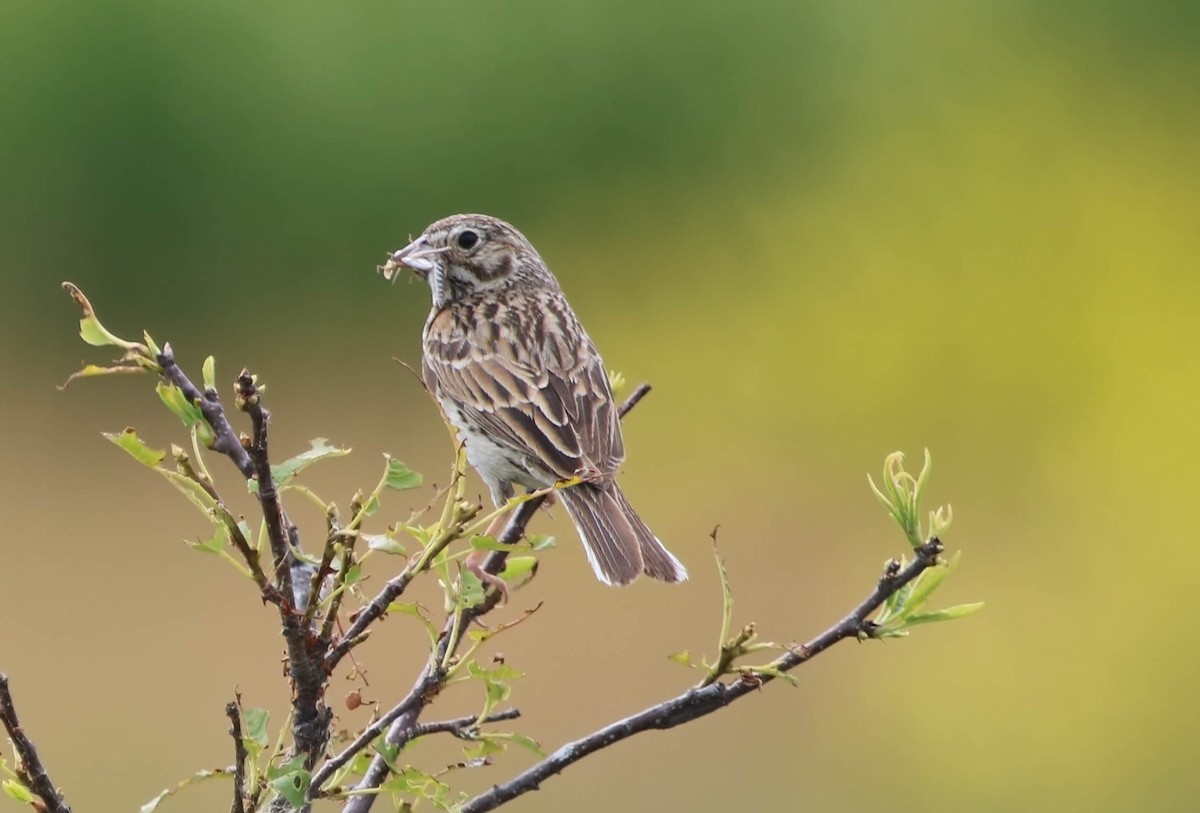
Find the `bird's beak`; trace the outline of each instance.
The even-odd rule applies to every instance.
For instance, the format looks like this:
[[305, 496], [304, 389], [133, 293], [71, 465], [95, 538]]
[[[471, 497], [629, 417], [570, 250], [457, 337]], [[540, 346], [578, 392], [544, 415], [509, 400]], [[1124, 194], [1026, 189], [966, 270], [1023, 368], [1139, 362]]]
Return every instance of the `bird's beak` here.
[[386, 280], [394, 282], [401, 267], [405, 266], [415, 272], [417, 276], [424, 280], [436, 268], [435, 257], [449, 248], [434, 248], [430, 246], [426, 237], [422, 236], [413, 241], [403, 248], [393, 253], [385, 264], [377, 269]]

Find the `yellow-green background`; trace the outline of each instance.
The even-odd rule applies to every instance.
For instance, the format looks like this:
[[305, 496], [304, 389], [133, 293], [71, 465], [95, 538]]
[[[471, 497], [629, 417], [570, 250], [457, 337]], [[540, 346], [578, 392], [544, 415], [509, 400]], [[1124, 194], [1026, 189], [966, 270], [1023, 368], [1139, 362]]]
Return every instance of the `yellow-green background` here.
[[[688, 586], [605, 589], [594, 582], [563, 516], [536, 521], [562, 540], [507, 614], [545, 599], [543, 611], [497, 644], [528, 676], [514, 691], [523, 730], [550, 747], [679, 690], [695, 677], [664, 658], [678, 649], [712, 652], [720, 604], [707, 534], [718, 523], [742, 620], [756, 620], [767, 638], [802, 639], [827, 626], [861, 597], [902, 542], [865, 486], [887, 451], [934, 452], [933, 498], [955, 506], [949, 546], [966, 552], [941, 601], [987, 600], [982, 614], [884, 644], [843, 644], [802, 670], [799, 689], [778, 685], [685, 729], [645, 735], [584, 762], [512, 806], [525, 811], [800, 809], [953, 811], [1195, 809], [1200, 744], [1197, 509], [1200, 202], [1200, 14], [1192, 2], [789, 3], [497, 2], [22, 2], [0, 1], [0, 427], [0, 660], [44, 757], [78, 811], [127, 811], [194, 770], [230, 761], [222, 707], [238, 687], [248, 704], [284, 708], [275, 620], [233, 572], [181, 545], [206, 525], [170, 488], [99, 437], [130, 424], [160, 447], [183, 437], [144, 379], [105, 379], [54, 390], [81, 358], [107, 357], [81, 343], [61, 279], [81, 284], [114, 330], [171, 340], [189, 370], [213, 352], [223, 383], [248, 364], [268, 383], [277, 455], [299, 451], [316, 435], [356, 448], [354, 457], [315, 469], [309, 483], [338, 502], [375, 480], [383, 450], [444, 483], [450, 452], [434, 409], [392, 356], [415, 362], [428, 292], [416, 283], [385, 287], [373, 266], [436, 216], [480, 210], [515, 221], [548, 259], [611, 366], [656, 388], [628, 422], [625, 485], [634, 503], [694, 573]], [[419, 628], [394, 619], [360, 652], [372, 683], [365, 696], [385, 702], [406, 690], [421, 657]], [[479, 789], [530, 762], [518, 752], [455, 780]], [[227, 810], [227, 784], [185, 794], [171, 810]], [[433, 767], [456, 758], [446, 743], [423, 745], [404, 759]], [[430, 717], [469, 710], [477, 698], [466, 691], [439, 699]], [[230, 467], [213, 462], [227, 492], [239, 491]], [[314, 541], [320, 517], [296, 506]], [[398, 518], [417, 497], [387, 504]], [[375, 562], [374, 586], [394, 562]]]

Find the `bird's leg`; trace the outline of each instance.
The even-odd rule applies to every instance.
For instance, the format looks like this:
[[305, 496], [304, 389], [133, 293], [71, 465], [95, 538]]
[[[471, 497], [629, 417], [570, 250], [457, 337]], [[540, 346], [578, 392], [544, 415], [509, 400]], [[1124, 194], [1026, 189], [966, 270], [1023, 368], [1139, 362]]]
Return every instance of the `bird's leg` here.
[[[464, 563], [465, 568], [474, 575], [483, 583], [485, 591], [489, 587], [495, 588], [500, 595], [501, 604], [507, 604], [509, 596], [507, 584], [499, 577], [486, 571], [484, 566], [491, 552], [487, 550], [475, 550], [468, 555]], [[506, 518], [503, 514], [493, 519], [486, 530], [484, 535], [495, 540], [503, 528]]]

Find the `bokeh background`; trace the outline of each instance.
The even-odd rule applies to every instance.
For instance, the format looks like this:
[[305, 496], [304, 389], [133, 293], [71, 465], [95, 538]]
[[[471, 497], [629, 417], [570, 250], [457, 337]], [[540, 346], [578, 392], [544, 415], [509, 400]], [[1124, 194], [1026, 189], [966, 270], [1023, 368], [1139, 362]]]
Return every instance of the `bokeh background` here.
[[[107, 359], [75, 337], [77, 314], [58, 282], [81, 284], [113, 330], [170, 340], [193, 373], [211, 352], [224, 382], [247, 364], [268, 383], [277, 455], [298, 452], [319, 435], [356, 451], [312, 471], [306, 482], [343, 506], [356, 487], [374, 484], [384, 450], [444, 483], [451, 451], [434, 409], [393, 356], [415, 363], [429, 294], [420, 284], [383, 285], [373, 267], [431, 220], [455, 211], [487, 211], [519, 224], [551, 264], [611, 366], [656, 388], [627, 424], [626, 491], [695, 576], [684, 588], [598, 586], [562, 515], [537, 521], [562, 539], [509, 612], [544, 601], [543, 611], [497, 643], [528, 676], [515, 687], [521, 729], [551, 747], [677, 691], [696, 677], [664, 657], [673, 650], [713, 651], [720, 600], [707, 534], [719, 523], [741, 621], [756, 620], [767, 638], [804, 639], [834, 621], [869, 589], [884, 560], [904, 548], [864, 481], [892, 449], [934, 453], [933, 500], [955, 506], [949, 545], [966, 553], [941, 602], [987, 601], [983, 613], [885, 644], [843, 645], [802, 669], [799, 689], [779, 685], [685, 729], [645, 735], [586, 761], [511, 807], [525, 811], [796, 809], [950, 811], [1192, 809], [1200, 792], [1196, 525], [1200, 199], [1200, 13], [1191, 2], [786, 3], [378, 2], [0, 3], [0, 422], [1, 426], [0, 666], [10, 674], [27, 725], [77, 810], [128, 811], [196, 769], [229, 763], [224, 704], [238, 688], [248, 704], [285, 709], [274, 618], [230, 569], [184, 548], [206, 525], [169, 487], [99, 437], [129, 424], [159, 447], [184, 437], [143, 378], [100, 379], [55, 391], [80, 358]], [[421, 630], [407, 618], [387, 623], [361, 652], [376, 700], [405, 692], [421, 657]], [[519, 752], [454, 779], [469, 790], [503, 779], [533, 758]], [[227, 809], [227, 784], [187, 792], [170, 810]], [[427, 743], [405, 758], [432, 767], [455, 759], [452, 745]], [[433, 715], [470, 710], [479, 698], [466, 689], [437, 701]], [[385, 505], [393, 519], [427, 497], [425, 491]], [[315, 539], [320, 518], [302, 504], [293, 508]], [[213, 462], [228, 494], [238, 490], [230, 468]], [[362, 725], [367, 711], [341, 711], [346, 726]], [[374, 585], [395, 564], [373, 562]]]

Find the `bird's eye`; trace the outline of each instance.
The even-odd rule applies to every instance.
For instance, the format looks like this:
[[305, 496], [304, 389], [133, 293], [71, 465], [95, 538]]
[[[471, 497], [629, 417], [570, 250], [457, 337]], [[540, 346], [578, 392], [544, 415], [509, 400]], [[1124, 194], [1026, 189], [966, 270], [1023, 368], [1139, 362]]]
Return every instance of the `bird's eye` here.
[[457, 244], [461, 249], [468, 250], [475, 246], [479, 240], [479, 236], [475, 231], [467, 229], [461, 232], [456, 239]]

